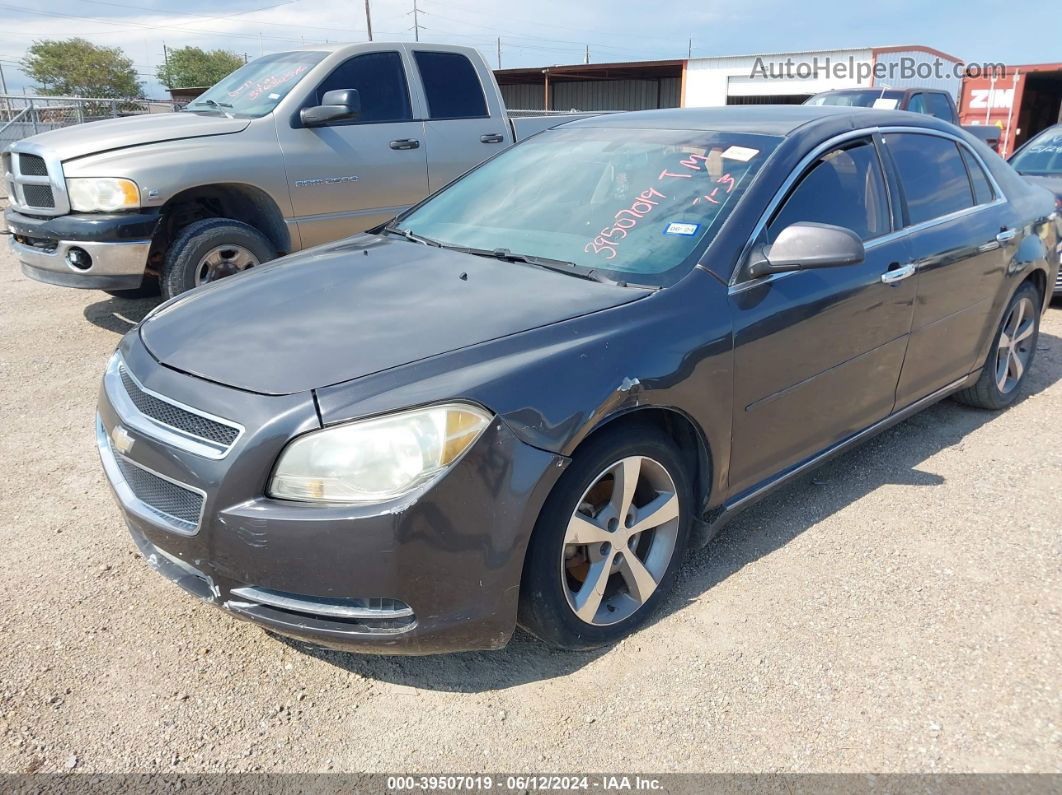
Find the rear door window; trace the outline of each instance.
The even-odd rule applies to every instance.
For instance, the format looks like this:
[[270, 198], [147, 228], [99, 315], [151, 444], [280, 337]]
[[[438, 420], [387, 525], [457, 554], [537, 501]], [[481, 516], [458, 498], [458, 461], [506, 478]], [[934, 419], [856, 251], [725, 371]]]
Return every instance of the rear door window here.
[[353, 89], [358, 90], [361, 106], [360, 117], [353, 123], [380, 122], [397, 122], [413, 120], [407, 83], [400, 55], [396, 52], [377, 52], [356, 56], [339, 65], [317, 88], [316, 101], [319, 105], [325, 93], [330, 90]]
[[484, 93], [474, 66], [467, 57], [458, 53], [423, 51], [415, 51], [414, 56], [425, 91], [431, 119], [483, 118], [488, 116]]
[[830, 152], [822, 157], [800, 181], [768, 226], [768, 239], [773, 242], [784, 228], [796, 222], [814, 222], [839, 226], [852, 230], [864, 241], [872, 239], [891, 231], [889, 213], [882, 172], [875, 147], [869, 140]]
[[957, 145], [951, 140], [933, 135], [912, 133], [889, 133], [884, 136], [886, 145], [897, 170], [908, 213], [908, 225], [914, 225], [928, 221], [974, 206], [971, 183]]

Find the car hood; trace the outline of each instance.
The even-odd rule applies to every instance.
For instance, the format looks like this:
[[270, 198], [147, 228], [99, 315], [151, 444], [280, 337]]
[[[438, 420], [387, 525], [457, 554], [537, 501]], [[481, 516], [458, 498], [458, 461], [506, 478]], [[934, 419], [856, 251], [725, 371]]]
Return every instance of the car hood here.
[[141, 339], [155, 358], [166, 366], [206, 379], [261, 394], [288, 394], [331, 385], [448, 352], [623, 304], [648, 295], [650, 291], [594, 282], [524, 264], [504, 262], [391, 238], [364, 235], [297, 254], [193, 291], [166, 306], [140, 326]]
[[29, 137], [24, 142], [40, 146], [63, 161], [111, 150], [179, 139], [236, 133], [246, 129], [249, 119], [235, 119], [217, 115], [186, 112], [170, 113], [146, 114], [86, 123], [49, 131]]

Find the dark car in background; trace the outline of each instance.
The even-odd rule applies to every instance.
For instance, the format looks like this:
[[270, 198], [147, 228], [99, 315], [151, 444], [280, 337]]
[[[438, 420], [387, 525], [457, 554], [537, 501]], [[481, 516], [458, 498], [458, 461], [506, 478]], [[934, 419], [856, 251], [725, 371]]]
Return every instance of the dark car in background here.
[[950, 92], [942, 89], [922, 88], [879, 88], [859, 88], [855, 89], [837, 89], [819, 93], [806, 100], [804, 104], [818, 106], [836, 106], [902, 110], [929, 115], [959, 126], [998, 153], [1002, 131], [994, 125], [961, 125], [958, 108]]
[[614, 641], [641, 625], [666, 597], [694, 529], [702, 540], [773, 488], [948, 395], [989, 410], [1014, 402], [1035, 356], [1038, 324], [1058, 268], [1053, 200], [960, 130], [929, 116], [832, 107], [754, 106], [641, 112], [587, 119], [542, 133], [496, 156], [384, 227], [273, 262], [165, 302], [124, 338], [108, 367], [99, 398], [96, 442], [134, 540], [151, 566], [200, 598], [276, 632], [340, 649], [388, 653], [425, 653], [501, 647], [519, 623], [552, 646], [582, 650]]
[[[1043, 131], [1020, 147], [1009, 159], [1010, 165], [1031, 183], [1050, 190], [1055, 196], [1057, 212], [1062, 216], [1062, 124], [1058, 124]], [[1055, 281], [1053, 293], [1055, 297], [1062, 296], [1062, 274]]]

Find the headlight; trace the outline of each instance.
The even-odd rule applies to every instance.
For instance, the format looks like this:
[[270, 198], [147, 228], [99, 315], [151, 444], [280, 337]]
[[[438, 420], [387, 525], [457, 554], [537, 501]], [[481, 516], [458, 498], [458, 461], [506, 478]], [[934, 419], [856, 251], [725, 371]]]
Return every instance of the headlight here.
[[382, 502], [404, 495], [442, 474], [469, 448], [491, 421], [491, 415], [473, 405], [454, 403], [423, 408], [312, 432], [293, 441], [281, 455], [269, 487], [270, 496], [282, 499], [317, 502], [360, 503]]
[[140, 208], [140, 196], [138, 186], [131, 180], [119, 178], [67, 178], [66, 183], [71, 209], [80, 212], [109, 212], [117, 210]]

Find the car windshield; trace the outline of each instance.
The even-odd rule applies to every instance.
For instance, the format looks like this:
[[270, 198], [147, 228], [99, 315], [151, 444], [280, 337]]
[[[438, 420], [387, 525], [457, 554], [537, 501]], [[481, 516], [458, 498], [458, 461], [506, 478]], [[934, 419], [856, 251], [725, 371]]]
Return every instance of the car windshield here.
[[1019, 173], [1036, 176], [1058, 175], [1062, 174], [1062, 125], [1045, 131], [1031, 141], [1010, 162]]
[[270, 113], [283, 98], [305, 75], [309, 70], [324, 58], [327, 53], [316, 51], [294, 51], [267, 55], [251, 61], [227, 76], [189, 104], [185, 110], [194, 112], [221, 113], [228, 115], [246, 117], [258, 117]]
[[846, 106], [885, 109], [896, 109], [902, 97], [901, 91], [877, 90], [828, 92], [811, 97], [805, 104], [811, 105]]
[[398, 228], [424, 239], [454, 247], [556, 260], [621, 281], [657, 286], [673, 283], [692, 267], [780, 139], [772, 136], [701, 131], [623, 129], [582, 127], [544, 132], [495, 157], [399, 219]]

